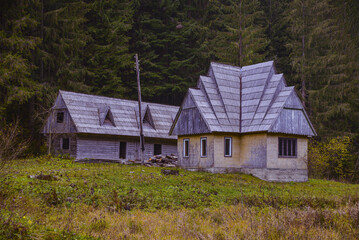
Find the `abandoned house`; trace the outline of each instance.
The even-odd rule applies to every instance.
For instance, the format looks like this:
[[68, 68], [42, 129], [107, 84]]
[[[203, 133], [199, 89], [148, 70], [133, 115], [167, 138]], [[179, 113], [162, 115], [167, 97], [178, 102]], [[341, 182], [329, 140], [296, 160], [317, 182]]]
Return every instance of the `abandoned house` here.
[[162, 154], [163, 155], [177, 154], [177, 136], [169, 136], [168, 132], [178, 111], [179, 107], [145, 102], [142, 103], [142, 119], [139, 119], [138, 102], [134, 101], [98, 96], [63, 91], [59, 91], [58, 96], [44, 127], [44, 133], [48, 138], [53, 153], [58, 154], [68, 154], [78, 160], [88, 159], [105, 160], [115, 160], [119, 161], [134, 160], [140, 159], [140, 126], [139, 121], [143, 121], [143, 132], [145, 140], [145, 146], [144, 157], [148, 159], [150, 156]]
[[294, 87], [288, 87], [282, 74], [277, 74], [273, 61], [240, 67], [215, 63], [211, 63], [207, 76], [200, 76], [196, 88], [189, 89], [170, 130], [170, 135], [178, 135], [178, 146], [179, 162], [182, 167], [191, 170], [203, 170], [213, 172], [237, 171], [251, 174], [264, 180], [273, 181], [308, 181], [307, 160], [308, 138], [316, 134], [300, 100], [295, 91]]

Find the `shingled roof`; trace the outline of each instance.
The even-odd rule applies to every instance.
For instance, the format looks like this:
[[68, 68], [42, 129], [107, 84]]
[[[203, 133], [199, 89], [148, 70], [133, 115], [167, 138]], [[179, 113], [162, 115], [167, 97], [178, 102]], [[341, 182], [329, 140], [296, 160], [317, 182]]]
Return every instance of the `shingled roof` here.
[[[84, 94], [64, 91], [60, 91], [57, 99], [54, 108], [66, 108], [68, 111], [78, 133], [99, 134], [130, 136], [139, 136], [139, 119], [138, 102], [134, 101], [107, 97]], [[176, 139], [176, 136], [169, 136], [168, 132], [179, 109], [177, 106], [163, 105], [161, 104], [142, 102], [142, 117], [143, 119], [147, 110], [147, 117], [150, 113], [151, 124], [145, 121], [143, 125], [143, 132], [145, 137], [173, 139]], [[110, 118], [113, 124], [104, 124], [104, 119], [110, 110]]]
[[214, 132], [222, 132], [239, 133], [240, 105], [240, 73], [242, 76], [242, 133], [257, 132], [262, 131], [311, 136], [316, 135], [315, 131], [293, 87], [288, 87], [282, 74], [277, 74], [273, 61], [270, 61], [243, 67], [243, 68], [212, 62], [209, 69], [207, 76], [200, 76], [196, 89], [189, 89], [189, 90], [172, 126], [170, 134], [180, 135], [184, 133], [178, 123], [181, 117], [187, 117], [180, 114], [186, 109], [197, 108], [206, 127], [201, 130], [197, 129], [191, 133], [196, 134]]

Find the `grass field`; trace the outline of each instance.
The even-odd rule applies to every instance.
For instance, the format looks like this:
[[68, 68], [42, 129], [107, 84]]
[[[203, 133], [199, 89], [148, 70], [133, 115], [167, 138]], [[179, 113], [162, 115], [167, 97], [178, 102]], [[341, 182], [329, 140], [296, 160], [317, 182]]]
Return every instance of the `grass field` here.
[[[310, 179], [308, 183], [268, 183], [248, 175], [240, 174], [214, 174], [181, 170], [179, 176], [165, 176], [160, 173], [161, 168], [105, 163], [76, 163], [68, 159], [42, 157], [14, 162], [7, 170], [8, 174], [0, 179], [0, 238], [27, 239], [314, 239], [359, 239], [359, 185], [348, 184], [330, 181]], [[28, 177], [42, 173], [44, 175], [52, 175], [53, 179], [41, 180]]]

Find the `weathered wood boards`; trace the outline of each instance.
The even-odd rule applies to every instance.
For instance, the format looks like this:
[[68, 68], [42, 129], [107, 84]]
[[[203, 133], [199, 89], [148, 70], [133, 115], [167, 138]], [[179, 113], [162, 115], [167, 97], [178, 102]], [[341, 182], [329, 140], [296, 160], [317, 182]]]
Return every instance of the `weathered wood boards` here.
[[[276, 74], [273, 61], [247, 66], [242, 68], [216, 63], [211, 63], [208, 76], [201, 76], [197, 85], [198, 89], [189, 89], [189, 90], [171, 129], [170, 134], [182, 135], [191, 134], [198, 134], [212, 132], [226, 132], [239, 133], [240, 106], [239, 102], [240, 98], [240, 74], [242, 74], [242, 133], [256, 132], [260, 131], [277, 132], [310, 136], [315, 135], [315, 131], [309, 120], [301, 103], [295, 92], [294, 87], [287, 87], [284, 79], [283, 74]], [[196, 117], [196, 122], [191, 118]]]
[[[69, 154], [77, 159], [124, 160], [132, 159], [133, 160], [139, 159], [139, 123], [143, 121], [143, 132], [147, 143], [145, 145], [145, 159], [154, 155], [154, 144], [161, 145], [162, 154], [177, 154], [176, 141], [176, 136], [168, 136], [169, 128], [170, 128], [179, 108], [175, 106], [149, 103], [143, 102], [144, 109], [142, 115], [144, 119], [139, 119], [139, 113], [137, 101], [133, 101], [82, 94], [70, 92], [60, 91], [51, 113], [44, 128], [44, 133], [49, 137], [51, 132], [52, 143], [56, 153]], [[63, 149], [62, 139], [68, 140], [70, 144], [69, 148]], [[121, 142], [126, 142], [124, 152], [120, 158], [120, 148]], [[63, 119], [58, 122], [58, 118]], [[57, 114], [61, 114], [59, 118]]]

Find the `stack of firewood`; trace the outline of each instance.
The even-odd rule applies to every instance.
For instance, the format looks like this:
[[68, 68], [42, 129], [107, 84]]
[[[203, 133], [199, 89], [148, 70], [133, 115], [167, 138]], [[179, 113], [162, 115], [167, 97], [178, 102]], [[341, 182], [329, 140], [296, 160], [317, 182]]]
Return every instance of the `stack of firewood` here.
[[156, 155], [151, 157], [146, 161], [145, 165], [148, 166], [168, 167], [176, 167], [177, 165], [178, 157], [172, 154], [170, 155], [165, 155], [167, 156], [160, 155]]

